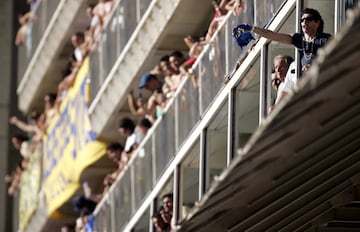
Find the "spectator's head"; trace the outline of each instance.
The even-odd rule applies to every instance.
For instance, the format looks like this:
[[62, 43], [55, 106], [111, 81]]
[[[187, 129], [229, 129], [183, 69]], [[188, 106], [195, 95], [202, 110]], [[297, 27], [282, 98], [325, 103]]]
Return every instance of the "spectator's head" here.
[[75, 32], [77, 33], [73, 34], [72, 39], [71, 37], [72, 44], [74, 47], [78, 47], [79, 46], [83, 43], [84, 43], [85, 39], [85, 36], [83, 32]]
[[109, 158], [110, 159], [116, 163], [118, 163], [121, 159], [121, 154], [123, 150], [123, 146], [119, 143], [115, 142], [113, 143], [111, 143], [107, 146], [106, 153]]
[[173, 208], [173, 195], [172, 193], [169, 193], [165, 194], [162, 198], [162, 203], [165, 211], [168, 212], [172, 212]]
[[54, 93], [49, 93], [45, 95], [44, 99], [45, 105], [45, 109], [47, 109], [52, 108], [55, 104], [57, 95]]
[[18, 15], [18, 20], [19, 24], [23, 25], [24, 24], [28, 23], [30, 19], [30, 18], [25, 15], [29, 12], [22, 12], [22, 13]]
[[148, 90], [153, 91], [161, 89], [162, 85], [162, 83], [157, 79], [156, 75], [148, 73], [147, 73], [142, 76], [138, 87], [141, 89], [142, 88], [144, 88]]
[[141, 119], [138, 123], [139, 128], [140, 128], [144, 135], [146, 135], [146, 134], [149, 128], [150, 129], [152, 125], [152, 123], [146, 118]]
[[288, 63], [289, 58], [287, 57], [289, 56], [279, 55], [274, 58], [274, 70], [276, 75], [280, 80], [282, 82], [285, 80], [286, 74], [288, 70], [290, 63]]
[[95, 6], [94, 4], [90, 4], [90, 6], [89, 4], [86, 10], [87, 16], [91, 19], [94, 15], [93, 10]]
[[135, 128], [136, 125], [135, 125], [134, 121], [129, 118], [123, 118], [120, 122], [118, 130], [121, 136], [127, 137], [131, 135], [134, 132]]
[[92, 212], [95, 210], [96, 206], [96, 202], [95, 202], [91, 200], [86, 198], [86, 197], [82, 195], [78, 195], [73, 198], [73, 206], [75, 211], [78, 212], [82, 213], [85, 212]]
[[317, 10], [310, 8], [305, 8], [302, 12], [301, 20], [301, 24], [302, 30], [305, 34], [314, 35], [315, 35], [318, 33], [322, 33], [324, 28], [324, 22], [320, 14]]
[[175, 70], [178, 70], [181, 65], [182, 64], [184, 63], [186, 59], [185, 58], [183, 54], [179, 51], [175, 51], [170, 54], [169, 61], [172, 66]]
[[167, 55], [166, 55], [162, 57], [161, 56], [160, 63], [160, 67], [162, 71], [162, 72], [165, 76], [169, 76], [176, 73], [176, 69], [174, 69], [171, 65], [169, 59], [171, 58]]
[[20, 150], [21, 146], [22, 143], [30, 139], [25, 135], [19, 134], [17, 134], [13, 136], [11, 140], [13, 145], [15, 149]]

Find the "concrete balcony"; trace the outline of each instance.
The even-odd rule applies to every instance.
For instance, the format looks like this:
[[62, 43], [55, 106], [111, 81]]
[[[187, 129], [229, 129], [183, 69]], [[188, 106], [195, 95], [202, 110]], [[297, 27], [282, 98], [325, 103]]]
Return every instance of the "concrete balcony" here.
[[213, 8], [209, 2], [205, 0], [195, 2], [188, 0], [156, 0], [151, 3], [125, 47], [120, 54], [106, 79], [97, 93], [90, 107], [90, 116], [94, 130], [101, 138], [110, 139], [118, 138], [117, 132], [112, 128], [116, 127], [119, 117], [129, 115], [129, 111], [126, 100], [126, 94], [132, 89], [137, 89], [138, 82], [142, 74], [150, 70], [158, 63], [161, 56], [169, 53], [174, 50], [188, 51], [183, 41], [184, 36], [189, 34], [193, 35], [197, 35], [206, 29], [212, 13]]
[[[61, 75], [62, 71], [66, 65], [68, 58], [72, 53], [73, 49], [71, 43], [71, 35], [78, 30], [84, 30], [88, 22], [86, 14], [86, 5], [84, 1], [79, 1], [62, 0], [58, 4], [48, 24], [44, 26], [46, 28], [43, 34], [39, 35], [39, 42], [36, 47], [33, 47], [34, 51], [27, 65], [23, 66], [24, 74], [20, 71], [19, 78], [20, 82], [17, 91], [19, 101], [18, 106], [21, 111], [25, 113], [35, 109], [40, 111], [43, 107], [43, 96], [48, 92], [56, 92], [57, 85], [61, 80]], [[35, 18], [34, 24], [37, 23]]]

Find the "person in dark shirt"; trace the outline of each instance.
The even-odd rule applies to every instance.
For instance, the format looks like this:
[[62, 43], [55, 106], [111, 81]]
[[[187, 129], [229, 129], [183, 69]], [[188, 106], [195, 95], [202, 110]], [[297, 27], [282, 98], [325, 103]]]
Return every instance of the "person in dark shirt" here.
[[298, 50], [301, 58], [301, 63], [302, 71], [306, 71], [309, 67], [312, 62], [316, 57], [318, 49], [324, 46], [328, 42], [332, 35], [323, 32], [324, 26], [324, 22], [320, 14], [317, 10], [310, 8], [305, 8], [302, 12], [301, 21], [300, 19], [302, 32], [301, 33], [287, 34], [282, 33], [274, 32], [270, 30], [257, 27], [246, 24], [241, 24], [235, 27], [245, 31], [252, 31], [261, 36], [271, 40], [276, 41], [287, 44], [291, 44], [295, 46]]

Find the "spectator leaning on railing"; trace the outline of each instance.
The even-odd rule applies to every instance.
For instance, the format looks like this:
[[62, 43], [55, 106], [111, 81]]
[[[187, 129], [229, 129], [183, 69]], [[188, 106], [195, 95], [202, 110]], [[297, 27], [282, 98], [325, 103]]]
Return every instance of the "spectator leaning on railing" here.
[[309, 67], [313, 60], [316, 58], [318, 49], [324, 46], [328, 42], [332, 35], [323, 32], [324, 26], [324, 22], [320, 14], [317, 10], [311, 8], [307, 8], [302, 11], [301, 21], [301, 27], [302, 31], [301, 33], [287, 34], [275, 32], [270, 30], [257, 27], [246, 24], [240, 24], [234, 28], [249, 32], [250, 31], [255, 33], [261, 36], [271, 40], [276, 41], [287, 44], [291, 44], [295, 46], [298, 50], [301, 58], [301, 65], [302, 71], [306, 71]]

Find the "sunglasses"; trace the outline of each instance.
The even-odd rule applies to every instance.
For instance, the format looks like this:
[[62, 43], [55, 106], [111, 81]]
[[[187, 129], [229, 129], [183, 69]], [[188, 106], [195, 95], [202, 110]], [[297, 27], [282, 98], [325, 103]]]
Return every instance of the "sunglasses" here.
[[305, 18], [301, 18], [300, 22], [303, 23], [305, 21], [310, 22], [311, 21], [315, 21], [316, 20], [315, 17], [307, 17]]

